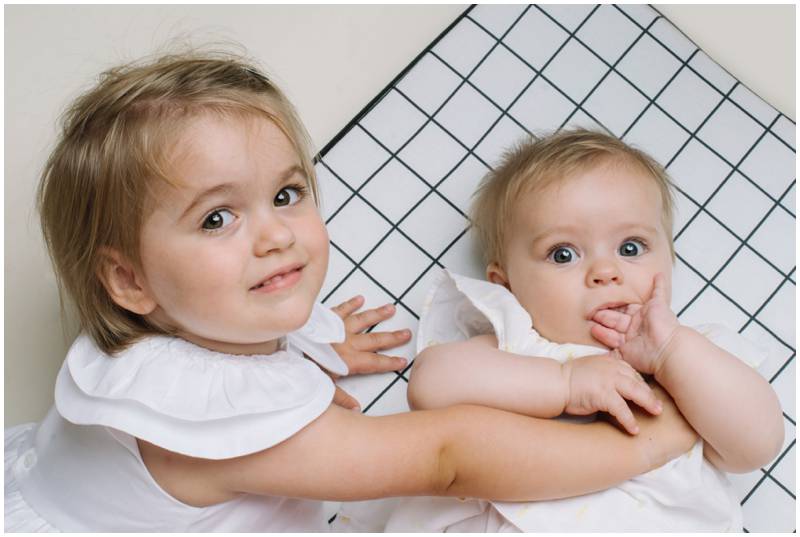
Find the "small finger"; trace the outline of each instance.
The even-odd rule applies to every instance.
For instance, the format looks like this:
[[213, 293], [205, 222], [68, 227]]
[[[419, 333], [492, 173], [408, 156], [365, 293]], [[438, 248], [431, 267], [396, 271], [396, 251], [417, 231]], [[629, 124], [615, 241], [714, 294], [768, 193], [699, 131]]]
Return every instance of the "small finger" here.
[[614, 416], [627, 432], [633, 435], [638, 434], [639, 428], [636, 419], [625, 401], [619, 394], [614, 394], [609, 404], [608, 412]]
[[637, 373], [638, 378], [629, 378], [621, 383], [618, 389], [620, 393], [624, 398], [633, 402], [644, 409], [652, 415], [659, 415], [662, 410], [662, 404], [651, 389]]
[[654, 286], [652, 294], [650, 299], [657, 299], [666, 302], [666, 284], [665, 279], [663, 273], [660, 272], [655, 275], [654, 280]]
[[627, 334], [637, 334], [642, 324], [644, 313], [644, 311], [641, 307], [637, 312], [633, 314], [631, 318], [631, 322]]
[[333, 403], [344, 408], [352, 410], [356, 410], [360, 411], [360, 405], [357, 400], [341, 388], [336, 385], [333, 399]]
[[368, 374], [402, 370], [406, 366], [408, 362], [405, 358], [372, 353], [359, 353], [353, 361], [350, 368], [351, 374]]
[[606, 327], [600, 324], [594, 323], [590, 330], [592, 336], [604, 345], [610, 348], [617, 348], [624, 344], [625, 340], [624, 335], [612, 329]]
[[642, 304], [634, 303], [630, 303], [625, 309], [625, 313], [630, 316], [633, 317], [643, 306]]
[[357, 350], [367, 352], [374, 352], [380, 350], [390, 349], [407, 343], [411, 339], [411, 334], [410, 330], [405, 329], [389, 332], [373, 332], [355, 335], [352, 340], [353, 347]]
[[387, 304], [378, 308], [369, 309], [350, 316], [345, 319], [345, 324], [348, 331], [354, 333], [362, 332], [370, 327], [390, 318], [395, 314], [395, 306], [391, 304]]
[[608, 309], [600, 310], [593, 316], [592, 320], [608, 328], [616, 330], [619, 332], [626, 332], [631, 320], [631, 316], [625, 313]]
[[364, 298], [360, 295], [357, 295], [331, 309], [343, 319], [345, 319], [360, 308], [364, 302]]

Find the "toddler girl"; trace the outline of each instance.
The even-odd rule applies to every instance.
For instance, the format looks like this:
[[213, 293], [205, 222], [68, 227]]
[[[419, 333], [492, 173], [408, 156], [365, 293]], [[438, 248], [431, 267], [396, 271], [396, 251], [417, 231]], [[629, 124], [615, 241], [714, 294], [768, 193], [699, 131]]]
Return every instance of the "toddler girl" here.
[[419, 354], [410, 379], [408, 397], [413, 408], [435, 408], [457, 403], [479, 404], [539, 417], [556, 417], [563, 413], [584, 416], [600, 411], [610, 413], [633, 435], [640, 429], [625, 399], [636, 401], [638, 373], [649, 374], [671, 394], [680, 410], [702, 438], [690, 451], [660, 468], [602, 492], [549, 502], [521, 503], [413, 499], [403, 503], [388, 522], [387, 530], [470, 531], [492, 526], [502, 531], [742, 531], [740, 503], [722, 471], [747, 472], [765, 464], [776, 455], [784, 438], [780, 405], [771, 387], [755, 370], [763, 355], [738, 334], [714, 324], [691, 328], [681, 326], [669, 306], [672, 261], [672, 201], [667, 173], [652, 158], [608, 135], [581, 130], [562, 132], [514, 147], [480, 185], [472, 209], [472, 221], [487, 253], [487, 283], [444, 271], [429, 296], [418, 333]]
[[[341, 306], [338, 315], [316, 302], [328, 264], [328, 237], [319, 213], [314, 170], [305, 132], [285, 96], [251, 64], [230, 56], [187, 54], [114, 69], [70, 107], [59, 142], [45, 168], [39, 197], [44, 235], [64, 294], [75, 304], [83, 331], [70, 348], [56, 381], [54, 406], [42, 422], [5, 430], [5, 530], [10, 531], [314, 531], [327, 529], [321, 500], [349, 500], [416, 494], [489, 497], [506, 500], [556, 498], [598, 490], [659, 466], [691, 445], [696, 437], [667, 399], [660, 423], [641, 416], [655, 442], [627, 437], [606, 423], [588, 429], [471, 406], [372, 418], [336, 406], [332, 376], [349, 373], [343, 359], [404, 342], [397, 334], [381, 334], [382, 343], [364, 346], [357, 333], [390, 315], [373, 310], [352, 316], [360, 301]], [[652, 409], [657, 396], [644, 391], [641, 402]], [[352, 400], [341, 394], [337, 400], [353, 407]], [[585, 458], [586, 444], [592, 444], [592, 459]]]

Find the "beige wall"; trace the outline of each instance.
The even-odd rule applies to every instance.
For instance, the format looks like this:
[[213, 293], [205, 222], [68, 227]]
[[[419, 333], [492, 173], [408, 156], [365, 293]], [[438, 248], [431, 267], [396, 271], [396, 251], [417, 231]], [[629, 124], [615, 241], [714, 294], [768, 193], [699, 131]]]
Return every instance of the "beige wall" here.
[[[153, 51], [175, 36], [192, 36], [194, 41], [238, 40], [272, 72], [297, 106], [319, 148], [341, 128], [465, 8], [459, 5], [441, 6], [234, 6], [5, 6], [5, 322], [5, 426], [41, 418], [52, 402], [53, 382], [70, 340], [61, 328], [56, 286], [42, 246], [33, 200], [37, 177], [55, 137], [55, 119], [66, 103], [91, 82], [99, 70]], [[728, 6], [710, 6], [711, 12], [702, 13], [699, 6], [663, 6], [659, 9], [680, 24], [685, 16], [687, 34], [705, 46], [710, 54], [774, 105], [794, 118], [794, 6], [768, 7], [734, 6], [751, 9], [743, 18], [746, 28], [726, 37], [720, 19], [733, 10]], [[747, 62], [738, 47], [750, 40], [749, 48], [759, 48]], [[688, 26], [697, 22], [697, 35]], [[773, 69], [759, 70], [769, 64]]]
[[795, 75], [796, 5], [670, 5], [664, 4], [654, 6], [718, 63], [770, 104], [794, 120], [796, 115]]

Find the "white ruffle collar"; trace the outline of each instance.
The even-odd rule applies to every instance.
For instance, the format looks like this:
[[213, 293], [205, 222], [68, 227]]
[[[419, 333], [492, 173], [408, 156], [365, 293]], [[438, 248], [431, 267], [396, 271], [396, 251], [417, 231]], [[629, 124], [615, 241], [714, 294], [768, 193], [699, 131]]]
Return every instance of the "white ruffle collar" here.
[[417, 336], [417, 353], [427, 347], [438, 344], [468, 339], [477, 335], [494, 334], [498, 341], [498, 348], [507, 352], [526, 354], [532, 346], [536, 346], [545, 355], [561, 354], [579, 356], [606, 352], [602, 348], [585, 345], [553, 343], [543, 337], [534, 329], [531, 317], [509, 290], [501, 285], [456, 274], [444, 269], [436, 278], [424, 305]]
[[[435, 280], [424, 305], [417, 334], [417, 353], [432, 345], [468, 339], [477, 335], [494, 334], [498, 341], [498, 349], [517, 354], [548, 357], [563, 361], [583, 356], [607, 352], [604, 347], [567, 343], [555, 343], [541, 336], [535, 329], [531, 317], [510, 291], [503, 286], [453, 273], [444, 269]], [[709, 323], [691, 326], [695, 330], [752, 367], [757, 368], [767, 358], [767, 351], [738, 333], [720, 324]]]
[[264, 449], [290, 436], [319, 415], [330, 404], [334, 389], [332, 381], [318, 366], [303, 357], [304, 352], [323, 367], [336, 374], [347, 374], [347, 366], [329, 345], [344, 340], [344, 324], [338, 316], [320, 304], [315, 304], [308, 322], [300, 329], [286, 336], [279, 351], [269, 355], [231, 355], [208, 350], [176, 337], [154, 336], [145, 338], [113, 357], [101, 351], [86, 334], [80, 335], [69, 350], [56, 382], [56, 406], [60, 414], [73, 423], [109, 426], [177, 452], [205, 458], [226, 458]]

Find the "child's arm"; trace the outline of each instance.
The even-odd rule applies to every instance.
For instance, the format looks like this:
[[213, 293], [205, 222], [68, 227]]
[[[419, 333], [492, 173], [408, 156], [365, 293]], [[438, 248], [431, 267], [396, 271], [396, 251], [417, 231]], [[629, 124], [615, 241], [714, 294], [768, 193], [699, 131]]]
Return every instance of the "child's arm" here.
[[600, 411], [610, 412], [632, 435], [637, 433], [636, 421], [624, 399], [630, 399], [655, 415], [659, 413], [658, 400], [638, 373], [616, 355], [608, 354], [579, 358], [562, 364], [552, 359], [517, 355], [499, 350], [494, 336], [487, 335], [460, 342], [449, 343], [426, 348], [415, 360], [408, 387], [408, 400], [412, 408], [421, 409], [440, 408], [460, 403], [481, 405], [542, 418], [555, 417], [565, 412], [577, 415], [585, 415]]
[[138, 444], [147, 468], [161, 486], [176, 499], [195, 506], [209, 505], [231, 499], [242, 493], [330, 500], [354, 500], [407, 495], [465, 496], [503, 500], [539, 500], [566, 497], [601, 490], [659, 466], [689, 449], [697, 437], [664, 392], [659, 392], [664, 399], [664, 413], [657, 419], [640, 414], [641, 433], [633, 438], [604, 422], [582, 425], [533, 418], [482, 407], [462, 405], [439, 410], [409, 412], [381, 417], [370, 417], [332, 405], [323, 415], [283, 443], [256, 454], [225, 460], [203, 460], [172, 453], [140, 440]]
[[[688, 327], [680, 326], [676, 317], [667, 304], [663, 276], [658, 275], [655, 279], [652, 297], [644, 306], [634, 308], [631, 316], [619, 330], [623, 335], [619, 349], [624, 359], [641, 372], [654, 374], [655, 378], [674, 398], [679, 409], [706, 442], [705, 456], [720, 469], [732, 472], [747, 472], [764, 465], [774, 458], [782, 445], [784, 432], [782, 414], [778, 398], [767, 381], [753, 369], [731, 354]], [[602, 338], [603, 329], [595, 331], [596, 337]]]

